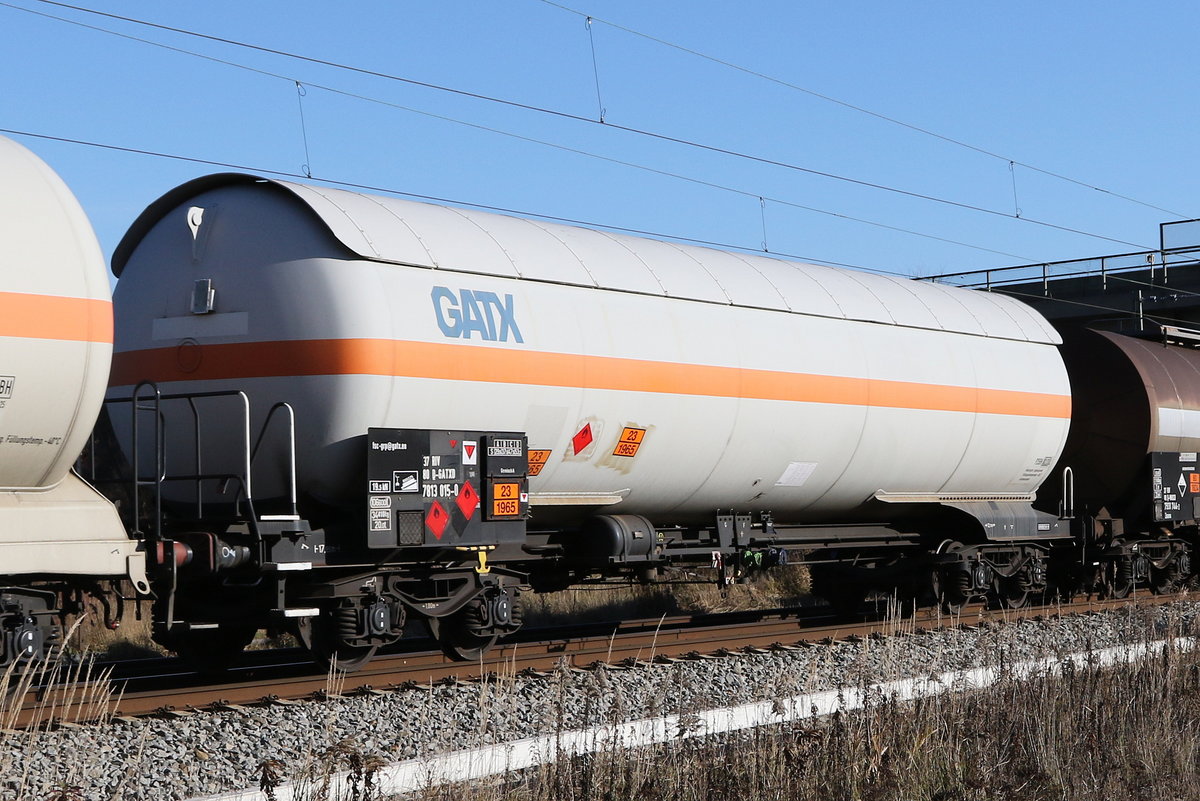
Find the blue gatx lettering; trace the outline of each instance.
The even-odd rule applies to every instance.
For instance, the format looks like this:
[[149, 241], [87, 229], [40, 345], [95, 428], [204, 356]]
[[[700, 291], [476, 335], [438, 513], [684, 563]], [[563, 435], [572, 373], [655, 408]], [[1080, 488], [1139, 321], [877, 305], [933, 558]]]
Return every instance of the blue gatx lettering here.
[[432, 289], [431, 295], [438, 327], [446, 337], [470, 339], [476, 332], [480, 339], [486, 341], [513, 341], [523, 344], [523, 338], [515, 319], [515, 308], [513, 296], [507, 293], [502, 298], [493, 292], [476, 290], [462, 289], [457, 293], [443, 286], [437, 286]]

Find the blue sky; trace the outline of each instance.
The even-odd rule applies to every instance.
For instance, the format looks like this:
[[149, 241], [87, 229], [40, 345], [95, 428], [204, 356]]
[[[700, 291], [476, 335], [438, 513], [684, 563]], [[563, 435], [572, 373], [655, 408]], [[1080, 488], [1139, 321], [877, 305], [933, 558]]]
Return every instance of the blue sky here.
[[[177, 3], [90, 1], [91, 9], [559, 112], [538, 112], [166, 31], [31, 0], [0, 0], [0, 128], [297, 174], [373, 187], [756, 249], [765, 246], [775, 253], [915, 275], [1133, 251], [1157, 246], [1159, 222], [1199, 215], [1195, 34], [1200, 28], [1200, 5], [1175, 2], [990, 2], [862, 3], [560, 0], [577, 14], [542, 0], [495, 2], [362, 2], [351, 4], [252, 2]], [[64, 176], [93, 220], [106, 255], [146, 204], [182, 181], [223, 168], [15, 135]], [[222, 63], [32, 14], [50, 14], [231, 63]], [[772, 82], [647, 38], [659, 39], [768, 76]], [[678, 144], [635, 131], [686, 140], [753, 158]], [[885, 116], [970, 146], [957, 145], [881, 118]]]

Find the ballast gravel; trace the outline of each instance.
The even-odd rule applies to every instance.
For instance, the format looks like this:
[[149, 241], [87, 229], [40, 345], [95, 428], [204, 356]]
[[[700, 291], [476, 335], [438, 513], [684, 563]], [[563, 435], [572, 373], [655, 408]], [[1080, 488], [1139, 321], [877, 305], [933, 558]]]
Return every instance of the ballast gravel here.
[[509, 677], [486, 682], [418, 688], [377, 695], [199, 713], [180, 717], [115, 720], [107, 724], [51, 731], [0, 733], [0, 799], [43, 799], [57, 792], [69, 799], [185, 799], [258, 785], [264, 761], [282, 779], [299, 780], [329, 770], [345, 770], [600, 724], [726, 706], [872, 682], [988, 665], [997, 665], [1151, 640], [1172, 634], [1193, 635], [1200, 627], [1200, 602], [1185, 602], [1161, 607], [915, 633], [775, 651], [622, 668], [562, 669], [546, 677]]

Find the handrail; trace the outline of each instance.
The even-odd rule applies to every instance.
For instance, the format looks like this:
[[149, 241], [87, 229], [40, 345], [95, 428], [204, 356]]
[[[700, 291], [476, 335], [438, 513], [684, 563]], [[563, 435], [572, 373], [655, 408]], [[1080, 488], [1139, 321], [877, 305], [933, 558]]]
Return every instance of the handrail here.
[[[165, 459], [162, 439], [163, 429], [161, 411], [161, 402], [163, 397], [156, 384], [150, 381], [141, 381], [135, 388], [131, 398], [132, 448], [131, 458], [133, 475], [132, 498], [132, 513], [135, 532], [148, 534], [153, 542], [161, 541], [161, 524], [162, 520], [161, 501], [161, 483], [165, 475]], [[152, 412], [154, 421], [154, 441], [155, 477], [152, 481], [142, 478], [140, 461], [141, 455], [139, 427], [138, 422], [139, 412]], [[152, 536], [150, 532], [141, 532], [140, 519], [140, 486], [155, 486], [154, 500], [155, 514]], [[144, 406], [141, 394], [144, 388], [150, 389], [153, 394], [146, 400], [153, 405]]]
[[1074, 484], [1073, 471], [1071, 467], [1067, 465], [1062, 472], [1062, 496], [1060, 503], [1059, 518], [1063, 520], [1072, 519], [1075, 517], [1074, 508]]
[[[145, 533], [150, 544], [163, 549], [162, 524], [162, 498], [161, 489], [166, 470], [163, 443], [163, 419], [161, 411], [162, 394], [153, 381], [142, 381], [135, 386], [131, 399], [132, 447], [132, 520], [135, 533]], [[141, 455], [138, 420], [140, 412], [152, 412], [154, 422], [154, 449], [155, 471], [153, 480], [142, 478], [140, 461]], [[169, 578], [166, 593], [166, 608], [165, 625], [169, 629], [174, 625], [175, 613], [175, 594], [178, 576], [178, 566], [175, 558], [167, 559]], [[154, 486], [154, 517], [152, 525], [153, 532], [141, 532], [140, 486]], [[141, 401], [143, 388], [148, 388], [153, 393], [145, 402]]]
[[[188, 398], [188, 404], [192, 413], [194, 437], [193, 445], [194, 451], [194, 474], [199, 475], [203, 473], [202, 450], [201, 446], [202, 440], [200, 414], [194, 398]], [[197, 479], [195, 487], [197, 518], [203, 518], [203, 495], [201, 482]]]
[[[253, 483], [253, 464], [277, 412], [282, 412], [286, 418], [288, 499], [292, 517], [298, 514], [296, 439], [295, 411], [288, 402], [280, 402], [271, 407], [252, 446], [251, 441], [251, 407], [247, 394], [241, 390], [224, 390], [162, 394], [152, 381], [139, 383], [131, 396], [106, 399], [105, 404], [131, 403], [133, 407], [132, 454], [135, 481], [133, 503], [136, 515], [139, 508], [139, 486], [155, 485], [155, 539], [161, 539], [161, 485], [167, 481], [195, 481], [195, 509], [197, 518], [202, 518], [204, 513], [203, 482], [217, 480], [237, 482], [234, 504], [244, 505], [253, 530], [257, 529]], [[212, 398], [239, 398], [241, 411], [241, 474], [208, 474], [204, 471], [202, 415], [197, 401]], [[191, 413], [194, 455], [192, 474], [167, 476], [164, 442], [164, 402], [186, 400]], [[156, 479], [143, 479], [140, 474], [140, 435], [137, 420], [138, 412], [155, 412], [155, 435]], [[143, 400], [142, 395], [146, 387], [153, 390], [153, 395]]]
[[279, 402], [271, 407], [260, 429], [259, 435], [251, 452], [250, 463], [252, 465], [264, 438], [271, 421], [277, 411], [285, 410], [287, 417], [289, 484], [289, 496], [291, 515], [298, 516], [298, 504], [296, 466], [295, 413], [293, 408], [288, 402]]
[[1086, 258], [1043, 262], [925, 276], [916, 280], [948, 284], [954, 286], [991, 290], [1005, 285], [1041, 283], [1044, 291], [1048, 291], [1049, 281], [1057, 279], [1074, 278], [1099, 275], [1107, 288], [1109, 275], [1149, 269], [1152, 281], [1169, 282], [1168, 271], [1176, 268], [1200, 264], [1200, 247], [1181, 248], [1133, 252]]

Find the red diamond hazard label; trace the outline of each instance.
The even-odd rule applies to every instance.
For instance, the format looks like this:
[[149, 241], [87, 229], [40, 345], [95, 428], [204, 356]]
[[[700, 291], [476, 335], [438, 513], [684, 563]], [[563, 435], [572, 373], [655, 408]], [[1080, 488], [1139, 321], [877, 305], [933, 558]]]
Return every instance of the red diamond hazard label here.
[[592, 443], [593, 439], [592, 429], [589, 422], [573, 437], [572, 441], [574, 453], [578, 455]]
[[458, 507], [467, 520], [471, 520], [479, 502], [479, 496], [469, 481], [463, 483], [457, 496], [456, 503]]
[[435, 500], [430, 507], [425, 519], [426, 526], [431, 530], [436, 539], [440, 540], [444, 532], [450, 521], [449, 515], [443, 506]]

